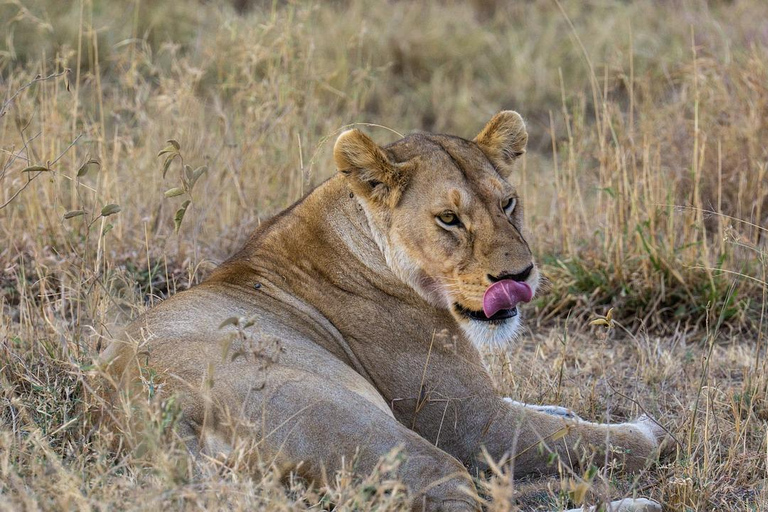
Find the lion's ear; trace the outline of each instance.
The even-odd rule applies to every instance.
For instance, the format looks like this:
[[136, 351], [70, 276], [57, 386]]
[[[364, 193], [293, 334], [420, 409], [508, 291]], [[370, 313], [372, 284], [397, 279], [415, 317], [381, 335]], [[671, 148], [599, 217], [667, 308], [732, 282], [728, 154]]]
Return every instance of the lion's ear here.
[[392, 162], [384, 150], [371, 139], [360, 131], [354, 129], [343, 132], [338, 138], [334, 147], [334, 158], [338, 171], [345, 175], [354, 193], [361, 197], [374, 203], [385, 204], [391, 207], [396, 206], [407, 183], [407, 170], [405, 165]]
[[503, 111], [496, 114], [474, 139], [505, 179], [512, 173], [514, 162], [525, 153], [528, 137], [524, 121], [516, 111]]

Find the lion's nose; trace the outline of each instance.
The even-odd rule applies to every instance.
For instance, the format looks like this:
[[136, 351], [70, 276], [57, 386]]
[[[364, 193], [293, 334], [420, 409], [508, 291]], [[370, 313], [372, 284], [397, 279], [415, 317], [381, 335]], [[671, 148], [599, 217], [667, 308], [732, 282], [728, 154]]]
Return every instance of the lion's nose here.
[[531, 264], [521, 272], [515, 273], [504, 273], [497, 276], [493, 276], [489, 274], [488, 277], [491, 282], [497, 282], [502, 280], [509, 279], [520, 282], [521, 281], [525, 281], [529, 276], [535, 265]]

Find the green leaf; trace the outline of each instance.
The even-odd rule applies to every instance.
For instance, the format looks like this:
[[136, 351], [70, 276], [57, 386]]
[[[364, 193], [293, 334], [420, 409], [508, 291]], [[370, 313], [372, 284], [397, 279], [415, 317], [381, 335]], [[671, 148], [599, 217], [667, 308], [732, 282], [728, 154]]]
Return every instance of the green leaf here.
[[63, 219], [69, 219], [84, 215], [87, 213], [85, 210], [71, 210], [73, 211], [69, 211], [64, 214]]
[[566, 425], [562, 427], [557, 431], [552, 434], [548, 439], [549, 441], [554, 442], [559, 440], [566, 436], [571, 430], [571, 426], [566, 424]]
[[112, 230], [114, 226], [111, 223], [106, 225], [105, 226], [102, 231], [102, 236], [106, 235], [108, 232]]
[[105, 206], [104, 206], [101, 211], [101, 216], [106, 217], [110, 216], [117, 213], [121, 211], [121, 206], [116, 204], [109, 204]]
[[187, 164], [186, 163], [183, 167], [183, 172], [181, 177], [182, 181], [182, 183], [185, 189], [191, 189], [189, 183], [190, 180], [192, 176], [193, 171], [191, 167]]
[[173, 161], [178, 155], [178, 153], [172, 153], [167, 156], [164, 163], [163, 168], [163, 178], [165, 178], [168, 170], [170, 166]]
[[188, 177], [189, 186], [190, 190], [193, 188], [197, 180], [208, 170], [207, 166], [201, 166], [196, 169], [192, 172], [190, 177]]
[[171, 153], [177, 154], [177, 152], [174, 147], [169, 146], [165, 148], [164, 148], [158, 153], [158, 157], [162, 156], [166, 154]]
[[174, 218], [175, 232], [178, 233], [182, 222], [188, 207], [191, 201], [186, 199], [182, 205], [175, 213]]
[[180, 187], [176, 187], [169, 189], [164, 192], [164, 196], [167, 198], [175, 197], [181, 195], [185, 193], [184, 189]]
[[91, 158], [87, 161], [81, 165], [77, 172], [77, 178], [82, 177], [87, 174], [89, 170], [91, 165], [96, 165], [99, 169], [101, 166], [100, 162], [96, 159]]
[[37, 165], [33, 166], [30, 166], [25, 168], [21, 171], [22, 173], [41, 172], [46, 172], [51, 170], [48, 167]]
[[179, 155], [180, 148], [180, 144], [175, 140], [172, 139], [167, 141], [170, 145], [164, 148], [158, 153], [158, 157], [159, 157], [165, 154]]
[[611, 198], [615, 198], [616, 197], [616, 193], [614, 191], [611, 187], [606, 187], [602, 188], [597, 189], [604, 192], [606, 192]]
[[234, 316], [226, 319], [219, 325], [219, 329], [221, 329], [227, 326], [231, 325], [238, 326], [240, 322], [240, 318], [236, 316]]

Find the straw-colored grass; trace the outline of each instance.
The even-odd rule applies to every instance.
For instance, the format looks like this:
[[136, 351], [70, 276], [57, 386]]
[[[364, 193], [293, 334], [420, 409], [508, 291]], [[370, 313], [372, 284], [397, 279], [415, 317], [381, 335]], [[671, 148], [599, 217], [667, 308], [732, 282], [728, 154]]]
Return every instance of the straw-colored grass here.
[[[515, 177], [528, 211], [527, 227], [550, 288], [527, 313], [531, 335], [507, 352], [487, 355], [501, 392], [523, 401], [564, 404], [591, 420], [623, 419], [649, 411], [674, 433], [680, 444], [674, 456], [637, 480], [603, 473], [580, 482], [568, 477], [540, 482], [513, 482], [503, 470], [478, 483], [493, 510], [552, 508], [587, 490], [592, 499], [635, 493], [652, 496], [672, 510], [767, 510], [768, 394], [765, 359], [768, 183], [768, 4], [760, 0], [721, 2], [684, 1], [384, 2], [235, 2], [242, 14], [223, 2], [124, 0], [14, 0], [0, 4], [0, 351], [0, 509], [294, 508], [397, 509], [406, 497], [395, 477], [400, 454], [392, 454], [374, 475], [340, 474], [333, 486], [321, 490], [265, 471], [253, 476], [236, 456], [200, 474], [173, 435], [174, 409], [167, 404], [134, 402], [125, 413], [132, 418], [117, 434], [104, 426], [92, 362], [115, 328], [169, 294], [196, 283], [239, 246], [257, 224], [293, 202], [334, 172], [330, 152], [335, 135], [354, 122], [383, 144], [415, 129], [473, 136], [496, 110], [515, 108], [528, 120], [529, 152]], [[184, 165], [206, 169], [188, 193], [164, 192], [181, 186]], [[171, 138], [180, 145], [164, 177], [161, 152]], [[614, 306], [610, 328], [587, 324]], [[174, 218], [188, 200], [177, 234]]]

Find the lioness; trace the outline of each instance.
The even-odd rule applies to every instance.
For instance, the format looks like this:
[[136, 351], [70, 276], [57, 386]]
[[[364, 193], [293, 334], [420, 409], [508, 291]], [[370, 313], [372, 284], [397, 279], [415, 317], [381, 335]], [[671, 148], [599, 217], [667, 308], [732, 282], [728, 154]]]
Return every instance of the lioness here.
[[[340, 134], [333, 152], [339, 173], [290, 208], [260, 226], [241, 250], [219, 267], [206, 281], [161, 303], [130, 324], [123, 339], [111, 343], [102, 358], [124, 382], [137, 379], [142, 366], [149, 366], [162, 380], [161, 393], [181, 397], [180, 431], [193, 454], [219, 455], [250, 441], [260, 462], [295, 471], [311, 481], [321, 481], [355, 456], [357, 472], [370, 471], [381, 457], [399, 446], [406, 455], [399, 474], [410, 490], [414, 510], [475, 510], [480, 507], [470, 475], [487, 468], [481, 449], [494, 460], [511, 459], [515, 476], [556, 473], [560, 466], [578, 465], [585, 447], [609, 447], [609, 455], [596, 457], [589, 463], [619, 460], [630, 472], [644, 467], [658, 449], [662, 432], [649, 418], [613, 425], [588, 423], [557, 407], [536, 408], [498, 397], [476, 347], [505, 343], [514, 337], [520, 323], [519, 305], [531, 300], [539, 282], [539, 272], [523, 235], [523, 203], [508, 180], [516, 160], [525, 152], [528, 137], [522, 117], [512, 110], [498, 113], [472, 141], [447, 135], [413, 134], [382, 148], [357, 129]], [[648, 500], [623, 500], [618, 510], [657, 510]]]

